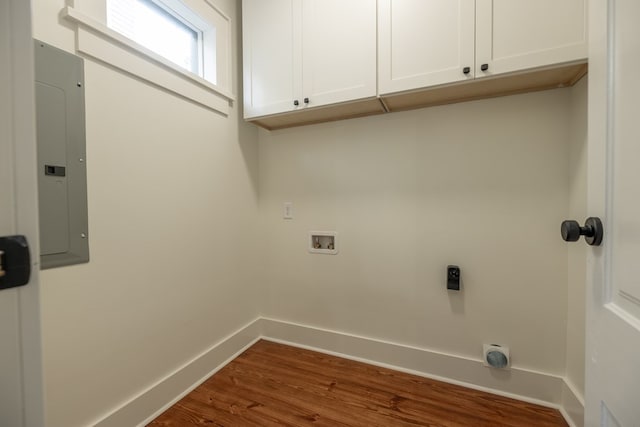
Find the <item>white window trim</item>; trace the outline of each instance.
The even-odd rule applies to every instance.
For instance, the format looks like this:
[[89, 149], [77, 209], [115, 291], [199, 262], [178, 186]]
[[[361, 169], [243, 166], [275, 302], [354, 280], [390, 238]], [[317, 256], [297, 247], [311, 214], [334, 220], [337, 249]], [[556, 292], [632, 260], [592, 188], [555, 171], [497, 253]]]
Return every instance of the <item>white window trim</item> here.
[[[223, 41], [224, 45], [222, 54], [217, 59], [225, 64], [221, 74], [218, 69], [218, 77], [221, 84], [215, 85], [201, 77], [182, 68], [161, 56], [123, 36], [102, 23], [73, 7], [69, 6], [61, 11], [64, 18], [77, 24], [76, 50], [81, 53], [90, 56], [176, 94], [227, 116], [235, 98], [230, 92], [228, 88], [231, 77], [231, 40], [230, 27], [217, 29], [225, 32]], [[213, 8], [228, 23], [229, 19], [218, 10]]]

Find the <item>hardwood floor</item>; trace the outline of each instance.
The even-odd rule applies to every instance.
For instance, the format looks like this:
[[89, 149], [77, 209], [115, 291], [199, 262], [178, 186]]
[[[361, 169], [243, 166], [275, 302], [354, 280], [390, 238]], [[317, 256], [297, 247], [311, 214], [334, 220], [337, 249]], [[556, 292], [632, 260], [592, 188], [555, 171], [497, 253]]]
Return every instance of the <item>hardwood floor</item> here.
[[323, 426], [384, 427], [407, 426], [451, 427], [456, 426], [532, 426], [540, 427], [567, 426], [559, 412], [551, 409], [379, 367], [262, 340], [258, 342], [151, 423], [151, 427], [168, 426]]

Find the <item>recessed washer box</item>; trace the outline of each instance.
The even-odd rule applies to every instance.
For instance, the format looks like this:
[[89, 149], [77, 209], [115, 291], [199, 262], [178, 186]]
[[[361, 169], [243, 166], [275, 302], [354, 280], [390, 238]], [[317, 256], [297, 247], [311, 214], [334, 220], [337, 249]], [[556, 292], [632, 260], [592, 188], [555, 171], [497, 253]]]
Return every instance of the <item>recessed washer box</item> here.
[[34, 39], [35, 61], [36, 114], [37, 145], [38, 149], [38, 174], [41, 262], [42, 269], [88, 262], [89, 258], [85, 132], [85, 108], [83, 60], [79, 57]]
[[309, 245], [308, 249], [310, 253], [327, 254], [334, 255], [338, 253], [338, 249], [337, 232], [333, 231], [311, 231], [309, 234]]

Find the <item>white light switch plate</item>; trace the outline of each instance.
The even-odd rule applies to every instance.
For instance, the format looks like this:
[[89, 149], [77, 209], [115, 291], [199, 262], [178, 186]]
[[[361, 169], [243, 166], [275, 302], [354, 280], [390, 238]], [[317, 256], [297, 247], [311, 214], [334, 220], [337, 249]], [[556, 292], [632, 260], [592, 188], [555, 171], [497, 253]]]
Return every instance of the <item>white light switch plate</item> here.
[[284, 202], [283, 207], [283, 219], [293, 219], [293, 203], [291, 202]]

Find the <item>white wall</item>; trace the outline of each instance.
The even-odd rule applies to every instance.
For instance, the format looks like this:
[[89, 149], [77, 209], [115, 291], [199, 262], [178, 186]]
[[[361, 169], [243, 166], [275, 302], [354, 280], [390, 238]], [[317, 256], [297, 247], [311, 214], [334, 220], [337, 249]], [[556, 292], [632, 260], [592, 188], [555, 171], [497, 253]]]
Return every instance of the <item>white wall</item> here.
[[[258, 316], [254, 271], [251, 267], [257, 222], [257, 131], [240, 120], [237, 103], [226, 118], [138, 80], [91, 59], [85, 59], [89, 208], [91, 263], [42, 272], [42, 299], [47, 418], [49, 427], [75, 427], [91, 423]], [[34, 37], [69, 51], [74, 52], [74, 32], [59, 16], [65, 0], [34, 0]], [[214, 0], [236, 25], [239, 21], [238, 7], [234, 0]], [[234, 25], [234, 54], [237, 59], [237, 29]], [[236, 77], [233, 91], [242, 99]], [[234, 77], [239, 68], [234, 63]]]
[[[559, 225], [568, 213], [569, 184], [567, 170], [573, 101], [569, 88], [270, 132], [260, 131], [260, 195], [263, 284], [268, 290], [263, 311], [268, 317], [480, 359], [482, 343], [500, 343], [511, 347], [514, 366], [562, 376], [565, 371], [567, 304], [567, 249], [559, 234]], [[309, 230], [334, 230], [339, 233], [340, 251], [337, 256], [308, 254], [306, 248]], [[462, 268], [463, 292], [453, 294], [445, 289], [446, 264], [457, 264]], [[295, 220], [282, 220], [282, 202], [294, 202]]]
[[[588, 247], [582, 240], [576, 244], [568, 245], [569, 254], [568, 273], [567, 343], [567, 378], [580, 396], [584, 397], [585, 341], [585, 309], [586, 259]], [[582, 224], [588, 216], [587, 205], [587, 77], [571, 88], [571, 112], [570, 123], [571, 127], [569, 167], [569, 217], [578, 221]]]

